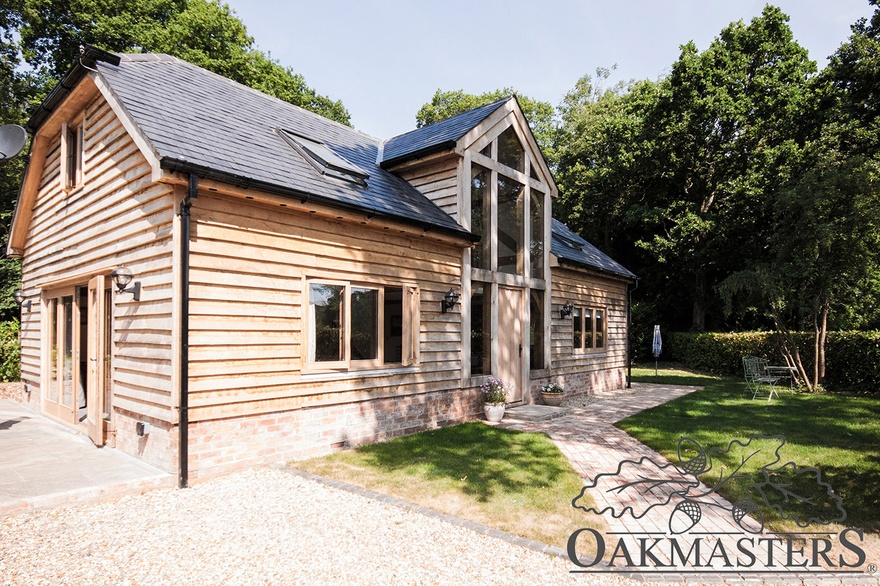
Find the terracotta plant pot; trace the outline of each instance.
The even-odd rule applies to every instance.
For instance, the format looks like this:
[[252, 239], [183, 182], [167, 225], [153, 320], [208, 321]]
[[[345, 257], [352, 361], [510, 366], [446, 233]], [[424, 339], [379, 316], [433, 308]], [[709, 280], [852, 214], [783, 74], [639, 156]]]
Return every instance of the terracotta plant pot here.
[[563, 399], [564, 395], [563, 393], [549, 393], [543, 392], [541, 393], [544, 404], [550, 406], [560, 406]]
[[504, 416], [505, 408], [505, 403], [499, 403], [493, 404], [489, 403], [484, 403], [484, 411], [487, 421], [492, 422], [500, 422]]

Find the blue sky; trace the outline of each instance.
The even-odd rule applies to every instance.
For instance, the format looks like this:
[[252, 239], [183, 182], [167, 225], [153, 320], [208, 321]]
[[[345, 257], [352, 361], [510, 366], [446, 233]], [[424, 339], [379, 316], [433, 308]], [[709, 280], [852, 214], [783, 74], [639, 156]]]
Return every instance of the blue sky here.
[[[540, 2], [520, 0], [436, 0], [432, 1], [352, 0], [227, 0], [256, 40], [257, 46], [305, 77], [307, 83], [321, 93], [344, 102], [357, 129], [383, 139], [414, 129], [416, 112], [439, 89], [480, 93], [511, 85], [520, 93], [557, 105], [583, 74], [593, 74], [597, 67], [618, 66], [613, 79], [658, 79], [679, 56], [679, 47], [691, 39], [703, 50], [730, 21], [749, 21], [761, 12], [766, 2], [746, 0], [547, 0]], [[778, 0], [775, 4], [791, 17], [789, 24], [796, 38], [821, 69], [838, 46], [849, 36], [851, 23], [874, 12], [866, 0]]]

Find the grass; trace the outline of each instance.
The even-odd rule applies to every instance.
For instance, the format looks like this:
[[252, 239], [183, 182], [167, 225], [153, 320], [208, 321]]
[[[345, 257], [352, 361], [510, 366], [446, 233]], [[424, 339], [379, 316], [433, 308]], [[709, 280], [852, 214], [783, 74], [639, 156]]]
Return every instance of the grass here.
[[[633, 369], [633, 381], [700, 385], [704, 388], [688, 395], [625, 419], [617, 425], [673, 462], [679, 462], [677, 451], [680, 436], [690, 437], [704, 448], [714, 447], [725, 448], [735, 438], [746, 440], [755, 433], [767, 436], [783, 435], [786, 441], [780, 452], [783, 462], [793, 461], [800, 467], [818, 467], [824, 478], [842, 498], [847, 517], [844, 524], [874, 532], [880, 529], [880, 398], [822, 394], [789, 394], [787, 388], [771, 401], [750, 399], [741, 380], [703, 375], [681, 370], [663, 368], [656, 377], [652, 366]], [[728, 474], [749, 454], [746, 450], [733, 450], [729, 455], [715, 459], [711, 470], [700, 478], [711, 487], [719, 481], [719, 471]], [[765, 511], [767, 527], [776, 531], [797, 529], [796, 525], [771, 511]], [[742, 498], [742, 486], [730, 483], [719, 486], [718, 491], [730, 500]], [[762, 455], [746, 463], [743, 470], [756, 475], [761, 465], [770, 461]], [[828, 503], [814, 502], [819, 512], [827, 511]], [[774, 448], [778, 443], [768, 439], [761, 447]], [[799, 476], [788, 481], [802, 481], [804, 477]], [[811, 486], [815, 492], [817, 486], [814, 480]]]
[[443, 512], [563, 548], [572, 532], [581, 527], [590, 526], [584, 514], [571, 506], [571, 500], [579, 494], [583, 483], [553, 443], [545, 435], [519, 432], [489, 426], [479, 422], [471, 422], [374, 444], [294, 464], [298, 468], [320, 475], [334, 478], [410, 501]]

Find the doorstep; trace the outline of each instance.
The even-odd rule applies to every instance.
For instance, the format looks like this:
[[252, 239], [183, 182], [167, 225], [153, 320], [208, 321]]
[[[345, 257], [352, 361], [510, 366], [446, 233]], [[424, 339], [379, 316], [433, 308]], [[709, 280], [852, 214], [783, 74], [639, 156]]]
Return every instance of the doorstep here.
[[504, 415], [504, 419], [513, 419], [523, 421], [533, 421], [533, 422], [553, 420], [568, 415], [570, 410], [566, 407], [556, 407], [552, 406], [531, 404], [506, 409]]

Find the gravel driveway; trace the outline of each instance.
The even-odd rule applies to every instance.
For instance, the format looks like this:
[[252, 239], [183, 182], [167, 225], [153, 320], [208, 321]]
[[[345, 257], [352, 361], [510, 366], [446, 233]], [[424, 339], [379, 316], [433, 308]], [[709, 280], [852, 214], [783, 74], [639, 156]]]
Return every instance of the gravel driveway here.
[[215, 479], [186, 490], [166, 489], [109, 502], [24, 514], [0, 519], [0, 584], [107, 584], [146, 585], [177, 584], [526, 584], [619, 584], [627, 582], [612, 576], [571, 575], [569, 561], [525, 549], [460, 527], [272, 469], [257, 469]]

